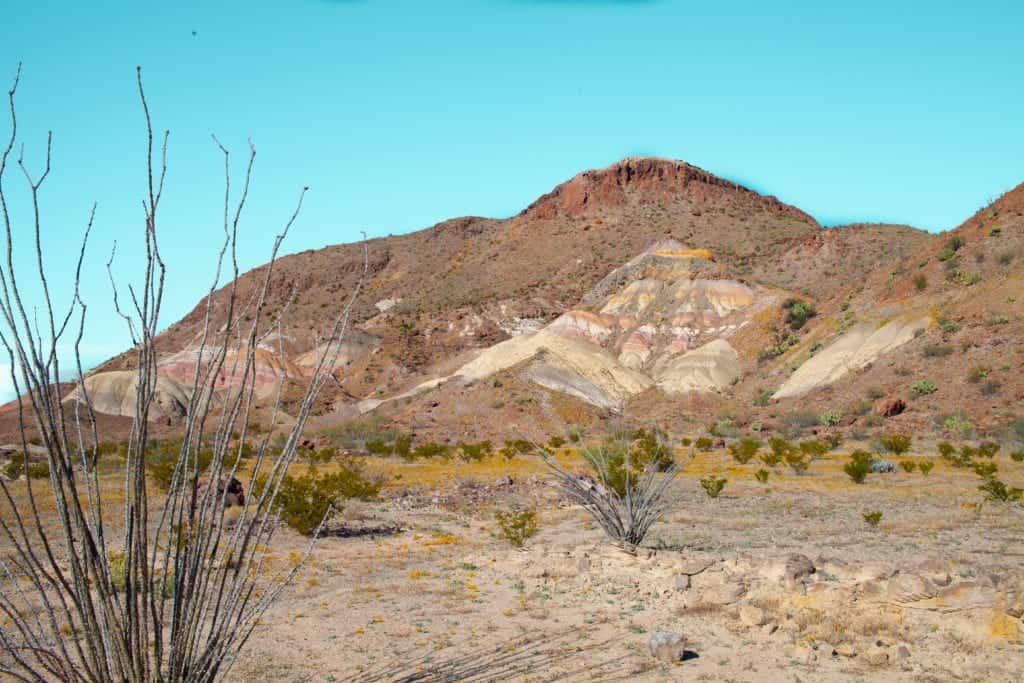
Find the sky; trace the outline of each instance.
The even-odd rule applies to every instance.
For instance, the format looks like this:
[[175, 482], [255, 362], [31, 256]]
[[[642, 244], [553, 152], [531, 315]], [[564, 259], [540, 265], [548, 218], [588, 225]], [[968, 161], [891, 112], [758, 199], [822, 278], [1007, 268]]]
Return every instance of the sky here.
[[[303, 185], [311, 188], [284, 252], [415, 230], [458, 215], [510, 216], [580, 170], [608, 165], [626, 156], [652, 155], [681, 159], [805, 209], [826, 226], [855, 221], [899, 222], [937, 231], [953, 228], [989, 200], [1024, 180], [1024, 53], [1019, 49], [1024, 6], [1021, 2], [686, 2], [674, 0], [348, 0], [69, 2], [14, 0], [0, 9], [0, 80], [8, 83], [23, 62], [17, 105], [27, 167], [42, 169], [47, 131], [54, 131], [53, 170], [42, 190], [43, 242], [51, 281], [67, 284], [92, 202], [98, 205], [81, 291], [89, 309], [82, 349], [87, 366], [126, 349], [128, 333], [113, 311], [105, 264], [116, 239], [115, 275], [125, 284], [139, 278], [145, 137], [134, 75], [140, 64], [156, 129], [170, 131], [166, 188], [158, 229], [169, 276], [162, 323], [168, 326], [191, 309], [209, 286], [223, 209], [223, 159], [209, 136], [214, 132], [233, 152], [234, 189], [239, 187], [249, 137], [258, 151], [239, 258], [244, 271], [266, 261], [274, 236], [290, 215]], [[15, 266], [31, 277], [31, 213], [23, 177], [15, 165], [5, 179], [15, 238]], [[70, 286], [54, 284], [54, 296], [62, 306], [70, 300]], [[0, 367], [0, 394], [9, 394], [9, 379]], [[38, 306], [38, 290], [26, 284], [26, 298]], [[0, 117], [0, 140], [9, 136], [9, 120]]]

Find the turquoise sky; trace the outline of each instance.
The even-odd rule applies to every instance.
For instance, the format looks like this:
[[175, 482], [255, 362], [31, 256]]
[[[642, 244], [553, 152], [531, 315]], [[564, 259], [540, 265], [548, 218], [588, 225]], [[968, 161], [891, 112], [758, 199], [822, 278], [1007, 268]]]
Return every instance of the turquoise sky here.
[[[271, 2], [66, 2], [9, 0], [0, 11], [0, 76], [9, 81], [19, 60], [25, 64], [18, 102], [27, 163], [41, 164], [46, 130], [55, 131], [54, 171], [44, 190], [45, 242], [54, 279], [68, 272], [91, 201], [100, 202], [83, 293], [91, 309], [84, 354], [93, 362], [125, 348], [126, 337], [111, 310], [104, 264], [114, 238], [121, 243], [120, 275], [127, 278], [140, 249], [143, 131], [134, 80], [135, 65], [142, 65], [156, 127], [171, 129], [170, 164], [161, 228], [164, 254], [170, 268], [165, 324], [185, 314], [201, 295], [212, 263], [211, 237], [219, 231], [222, 168], [211, 131], [234, 150], [239, 171], [248, 136], [257, 144], [258, 157], [241, 261], [246, 269], [265, 261], [273, 234], [290, 212], [302, 185], [311, 185], [306, 208], [286, 248], [291, 252], [354, 239], [363, 228], [371, 235], [406, 232], [464, 213], [506, 217], [583, 168], [603, 166], [630, 154], [680, 158], [798, 205], [827, 225], [857, 220], [905, 222], [936, 231], [955, 226], [990, 198], [1024, 180], [1024, 4], [1017, 2], [707, 2], [584, 0], [294, 0]], [[23, 185], [19, 173], [7, 177], [18, 236], [29, 234]]]

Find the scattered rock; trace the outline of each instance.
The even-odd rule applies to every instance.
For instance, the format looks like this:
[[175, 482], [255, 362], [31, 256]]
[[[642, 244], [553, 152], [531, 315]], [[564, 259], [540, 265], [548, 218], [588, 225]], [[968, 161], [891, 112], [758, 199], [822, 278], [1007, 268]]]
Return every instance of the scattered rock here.
[[797, 581], [816, 572], [814, 564], [807, 556], [800, 554], [793, 554], [787, 557], [785, 564], [785, 572], [783, 578], [789, 581]]
[[675, 589], [681, 591], [686, 590], [690, 588], [691, 584], [691, 577], [687, 574], [678, 574], [675, 578]]
[[578, 563], [578, 569], [581, 573], [589, 571], [591, 568], [591, 561], [589, 555], [585, 554], [580, 559]]
[[860, 654], [859, 659], [871, 666], [878, 667], [888, 665], [889, 657], [889, 653], [885, 648], [874, 646], [864, 653]]
[[886, 399], [882, 399], [875, 403], [874, 407], [874, 411], [876, 415], [887, 418], [902, 414], [906, 410], [907, 406], [904, 400], [900, 398], [890, 398]]
[[893, 660], [899, 662], [907, 662], [910, 658], [910, 650], [905, 646], [901, 645], [893, 649], [892, 658]]
[[733, 603], [740, 599], [747, 592], [743, 584], [726, 583], [716, 586], [710, 587], [703, 591], [700, 596], [701, 601], [707, 603], [715, 605], [725, 605]]
[[495, 480], [494, 485], [496, 487], [506, 487], [513, 486], [515, 482], [512, 476], [503, 476], [503, 477], [499, 477]]
[[839, 655], [848, 658], [854, 657], [858, 653], [851, 643], [841, 643], [834, 648], [834, 652]]
[[[224, 507], [227, 508], [238, 506], [243, 506], [245, 502], [244, 488], [242, 484], [238, 479], [232, 477], [229, 479], [222, 478], [218, 481], [216, 495], [224, 497]], [[202, 496], [210, 482], [204, 482], [198, 495]]]
[[898, 574], [890, 580], [886, 594], [888, 600], [899, 603], [913, 602], [933, 598], [936, 594], [936, 589], [924, 578], [915, 574]]
[[668, 663], [675, 663], [683, 660], [685, 652], [685, 642], [683, 637], [680, 633], [659, 631], [652, 634], [648, 641], [649, 650], [651, 655], [660, 661]]
[[761, 628], [761, 634], [766, 637], [770, 636], [780, 629], [778, 625], [775, 621], [764, 624]]
[[817, 651], [821, 656], [829, 658], [837, 654], [833, 645], [825, 641], [818, 641], [815, 646]]
[[764, 625], [767, 618], [764, 610], [752, 605], [746, 605], [740, 608], [739, 613], [740, 619], [743, 624], [749, 627], [755, 627]]

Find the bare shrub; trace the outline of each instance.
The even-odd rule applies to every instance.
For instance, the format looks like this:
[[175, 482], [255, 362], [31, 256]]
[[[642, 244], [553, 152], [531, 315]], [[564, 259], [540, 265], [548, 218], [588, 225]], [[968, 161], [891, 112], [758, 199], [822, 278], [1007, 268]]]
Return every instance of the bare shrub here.
[[628, 438], [618, 437], [596, 445], [586, 445], [579, 451], [588, 466], [589, 473], [571, 472], [558, 463], [550, 451], [538, 446], [547, 465], [567, 496], [582, 506], [601, 527], [612, 541], [630, 553], [641, 543], [655, 521], [673, 507], [675, 500], [667, 495], [669, 487], [681, 469], [683, 463], [673, 460], [668, 463], [653, 458], [638, 462], [633, 445]]
[[[337, 359], [359, 283], [346, 307], [335, 316], [325, 346], [280, 447], [268, 450], [269, 436], [280, 423], [277, 407], [250, 459], [253, 473], [240, 514], [234, 507], [230, 524], [225, 524], [227, 488], [202, 484], [200, 473], [211, 482], [233, 479], [244, 451], [255, 394], [256, 350], [269, 332], [281, 332], [262, 319], [278, 249], [301, 210], [305, 189], [277, 238], [251, 301], [242, 301], [236, 288], [239, 271], [235, 258], [240, 220], [247, 198], [255, 151], [251, 145], [240, 192], [231, 200], [230, 154], [213, 138], [223, 155], [226, 190], [217, 265], [205, 302], [182, 433], [168, 471], [160, 474], [160, 495], [151, 501], [145, 464], [151, 447], [149, 414], [157, 399], [157, 349], [165, 269], [160, 253], [157, 226], [165, 173], [168, 132], [155, 159], [151, 120], [139, 71], [137, 80], [147, 133], [143, 207], [145, 256], [143, 280], [120, 297], [112, 274], [115, 308], [128, 325], [136, 375], [132, 429], [122, 458], [123, 485], [105, 494], [96, 464], [104, 451], [79, 352], [87, 312], [78, 288], [92, 216], [86, 225], [77, 268], [62, 285], [73, 294], [68, 310], [55, 311], [45, 273], [39, 190], [50, 173], [50, 136], [44, 172], [34, 178], [19, 156], [34, 212], [28, 222], [36, 250], [23, 262], [32, 264], [34, 282], [26, 282], [15, 273], [16, 233], [4, 179], [17, 137], [15, 100], [20, 68], [8, 96], [12, 127], [9, 140], [0, 157], [0, 205], [8, 256], [0, 266], [0, 341], [7, 352], [18, 403], [23, 451], [30, 423], [45, 450], [50, 474], [45, 485], [26, 480], [27, 504], [20, 504], [13, 486], [0, 479], [0, 488], [11, 513], [0, 518], [0, 530], [10, 558], [0, 568], [6, 579], [0, 586], [0, 674], [21, 681], [207, 682], [223, 678], [260, 619], [301, 566], [312, 547], [293, 565], [271, 572], [263, 560], [275, 532], [280, 490], [315, 400]], [[75, 401], [63, 403], [62, 379], [69, 375], [57, 351], [69, 345], [74, 350]], [[21, 292], [39, 287], [44, 301], [37, 319], [28, 311]], [[267, 483], [257, 495], [254, 488], [258, 475]], [[232, 281], [217, 292], [223, 273]]]

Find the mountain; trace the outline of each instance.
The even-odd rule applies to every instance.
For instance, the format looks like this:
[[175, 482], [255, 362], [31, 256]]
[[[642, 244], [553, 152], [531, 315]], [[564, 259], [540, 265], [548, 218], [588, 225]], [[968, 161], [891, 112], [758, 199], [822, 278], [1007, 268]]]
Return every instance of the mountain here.
[[[330, 430], [358, 418], [442, 439], [550, 434], [601, 422], [613, 415], [677, 430], [730, 416], [740, 426], [761, 422], [769, 426], [808, 406], [843, 414], [844, 428], [868, 427], [873, 397], [904, 398], [913, 408], [895, 419], [913, 427], [957, 398], [955, 359], [924, 350], [927, 345], [949, 344], [962, 356], [968, 342], [986, 350], [1020, 340], [1019, 304], [1011, 293], [1020, 289], [1023, 190], [1018, 187], [950, 233], [935, 236], [907, 226], [857, 224], [825, 229], [803, 211], [679, 161], [631, 157], [604, 169], [581, 172], [509, 219], [457, 218], [408, 235], [369, 240], [369, 278], [354, 311], [355, 327], [318, 406], [313, 429]], [[268, 336], [257, 354], [257, 391], [264, 411], [281, 384], [286, 412], [299, 395], [339, 305], [354, 288], [363, 271], [363, 246], [349, 243], [283, 257], [274, 266], [264, 314], [282, 333]], [[181, 408], [180, 394], [199, 359], [196, 350], [206, 310], [203, 302], [158, 337], [162, 383], [160, 419], [172, 425]], [[126, 372], [133, 360], [128, 352], [101, 366], [86, 380], [110, 412], [125, 414]], [[267, 276], [265, 265], [241, 276], [236, 283], [239, 301], [248, 302]], [[918, 374], [944, 385], [923, 403], [908, 393]], [[222, 323], [228, 289], [214, 294], [213, 325]], [[1007, 378], [1005, 400], [1015, 395], [1016, 380]], [[1020, 360], [1010, 356], [998, 365], [1020, 368]], [[950, 333], [947, 319], [960, 321], [961, 331]], [[960, 240], [947, 259], [948, 240]], [[1002, 400], [1000, 410], [1013, 410], [1012, 401]]]

